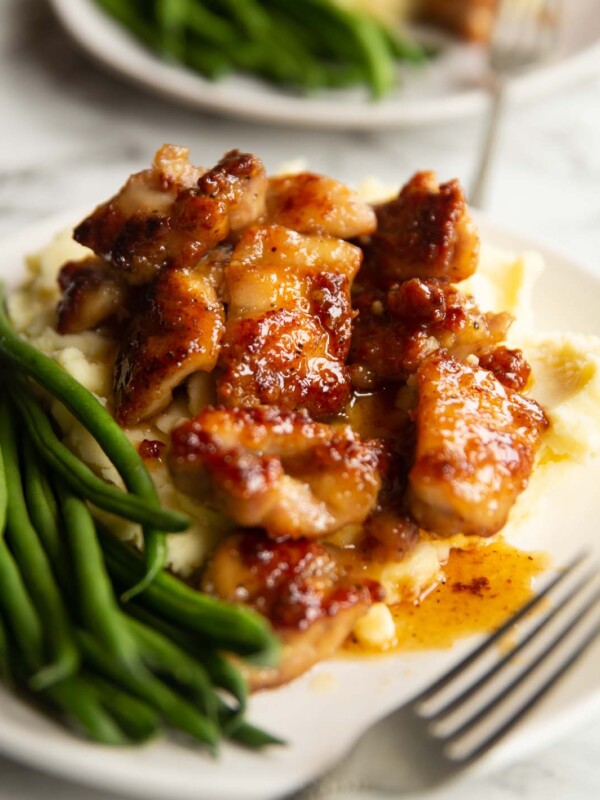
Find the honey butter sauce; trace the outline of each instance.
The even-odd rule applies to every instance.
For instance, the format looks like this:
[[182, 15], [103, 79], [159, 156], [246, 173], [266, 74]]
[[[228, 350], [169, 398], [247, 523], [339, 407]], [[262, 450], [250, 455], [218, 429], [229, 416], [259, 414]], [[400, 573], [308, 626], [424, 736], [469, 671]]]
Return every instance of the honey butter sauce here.
[[[403, 651], [448, 648], [459, 638], [479, 633], [488, 633], [497, 628], [532, 596], [532, 579], [548, 568], [548, 558], [545, 554], [521, 551], [500, 539], [468, 550], [451, 550], [448, 561], [444, 568], [445, 581], [439, 583], [418, 601], [404, 602], [391, 607], [396, 632], [395, 643], [386, 650]], [[380, 652], [361, 643], [352, 635], [344, 647], [346, 654], [357, 655]]]

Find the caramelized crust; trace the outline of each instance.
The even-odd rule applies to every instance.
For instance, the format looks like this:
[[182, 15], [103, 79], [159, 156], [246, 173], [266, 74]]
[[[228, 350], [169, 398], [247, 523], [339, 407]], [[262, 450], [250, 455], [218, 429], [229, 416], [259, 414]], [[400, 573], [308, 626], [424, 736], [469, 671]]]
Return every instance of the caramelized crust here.
[[531, 373], [531, 367], [525, 358], [523, 352], [519, 349], [511, 349], [502, 345], [480, 356], [479, 362], [480, 366], [491, 371], [501, 383], [510, 388], [517, 391], [523, 390], [527, 384]]
[[319, 538], [347, 524], [363, 522], [375, 505], [381, 481], [379, 468], [382, 456], [381, 444], [375, 440], [363, 442], [347, 427], [337, 428], [313, 422], [307, 415], [281, 411], [275, 408], [227, 409], [208, 407], [193, 419], [173, 429], [170, 456], [170, 466], [179, 486], [189, 494], [201, 496], [214, 503], [240, 525], [249, 527], [262, 526], [271, 537]]
[[419, 172], [402, 189], [397, 198], [377, 207], [377, 229], [365, 248], [367, 277], [377, 286], [387, 287], [393, 283], [413, 278], [434, 279], [456, 282], [466, 279], [476, 271], [479, 252], [479, 238], [474, 224], [469, 214], [465, 197], [457, 180], [438, 185], [434, 172]]
[[200, 177], [198, 187], [205, 195], [226, 205], [230, 230], [234, 232], [252, 223], [264, 213], [267, 184], [266, 172], [261, 160], [252, 154], [242, 153], [238, 150], [232, 150], [226, 154], [216, 166]]
[[117, 421], [124, 426], [131, 426], [154, 415], [165, 408], [171, 402], [173, 389], [195, 371], [211, 371], [216, 364], [220, 341], [224, 328], [224, 311], [210, 277], [199, 268], [195, 270], [164, 268], [160, 274], [143, 292], [139, 306], [120, 347], [115, 364], [115, 407]]
[[391, 382], [404, 381], [417, 370], [422, 360], [434, 351], [443, 348], [460, 360], [486, 352], [505, 337], [512, 318], [507, 314], [482, 313], [471, 297], [463, 294], [455, 287], [442, 281], [413, 279], [394, 285], [388, 290], [365, 290], [354, 297], [354, 308], [359, 312], [354, 324], [349, 362], [352, 381], [358, 388], [372, 388]]
[[487, 41], [491, 35], [498, 5], [498, 0], [420, 0], [419, 7], [419, 16], [423, 21], [440, 26], [468, 40], [481, 41]]
[[324, 234], [345, 239], [353, 238], [372, 233], [376, 227], [376, 218], [372, 207], [360, 199], [358, 195], [344, 184], [325, 176], [307, 172], [294, 175], [270, 178], [266, 201], [267, 222], [285, 226], [298, 232], [312, 234]]
[[228, 302], [227, 328], [220, 360], [221, 373], [218, 380], [218, 398], [227, 406], [255, 406], [266, 404], [292, 410], [303, 408], [318, 417], [339, 412], [349, 400], [350, 384], [345, 362], [350, 344], [352, 312], [350, 300], [350, 284], [360, 265], [360, 250], [352, 245], [334, 238], [302, 235], [279, 226], [248, 229], [238, 243], [225, 273]]
[[282, 660], [277, 669], [250, 669], [248, 675], [252, 688], [263, 688], [288, 682], [317, 662], [332, 655], [349, 635], [356, 621], [372, 602], [383, 599], [382, 588], [375, 581], [350, 579], [336, 557], [336, 549], [303, 539], [274, 542], [259, 532], [235, 533], [223, 541], [214, 553], [203, 581], [203, 588], [225, 600], [250, 604], [269, 619], [282, 639], [283, 647]]
[[462, 364], [442, 352], [434, 354], [424, 361], [418, 371], [419, 400], [416, 412], [417, 439], [415, 461], [409, 475], [409, 499], [411, 512], [420, 526], [444, 536], [459, 533], [487, 536], [496, 533], [505, 523], [516, 497], [527, 485], [540, 437], [549, 424], [544, 412], [535, 402], [502, 385], [491, 372]]
[[148, 283], [165, 265], [183, 268], [193, 266], [201, 256], [228, 236], [229, 232], [249, 223], [263, 211], [266, 180], [262, 163], [253, 156], [233, 151], [207, 173], [188, 164], [188, 149], [165, 145], [156, 155], [152, 168], [133, 175], [117, 195], [99, 207], [74, 230], [75, 239], [112, 264], [130, 284]]
[[93, 256], [80, 261], [71, 261], [66, 263], [59, 272], [58, 280], [62, 295], [57, 307], [57, 331], [61, 334], [76, 334], [96, 327], [114, 315], [122, 316], [129, 296], [129, 288], [112, 267], [98, 257]]

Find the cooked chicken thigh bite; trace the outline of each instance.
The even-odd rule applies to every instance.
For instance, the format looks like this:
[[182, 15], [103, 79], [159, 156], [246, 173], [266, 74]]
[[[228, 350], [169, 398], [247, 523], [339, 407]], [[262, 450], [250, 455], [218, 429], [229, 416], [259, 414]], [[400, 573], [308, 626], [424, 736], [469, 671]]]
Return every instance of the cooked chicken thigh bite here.
[[125, 315], [125, 308], [130, 291], [128, 286], [109, 264], [99, 257], [92, 256], [84, 260], [67, 262], [60, 270], [58, 280], [62, 295], [57, 307], [57, 316], [56, 329], [61, 334], [74, 334], [95, 328], [113, 316]]
[[299, 174], [276, 177], [269, 180], [266, 204], [268, 222], [284, 226], [302, 233], [323, 234], [346, 239], [372, 233], [376, 226], [376, 217], [372, 207], [363, 201], [357, 194], [344, 184], [331, 178], [316, 174], [304, 172]]
[[200, 496], [216, 505], [238, 524], [248, 527], [262, 526], [273, 537], [321, 537], [349, 523], [362, 523], [374, 507], [381, 483], [379, 466], [383, 456], [381, 444], [377, 440], [362, 441], [347, 427], [337, 428], [313, 422], [307, 415], [281, 411], [275, 408], [229, 409], [208, 407], [194, 418], [174, 429], [169, 459], [170, 467], [180, 488], [190, 494]]
[[465, 197], [458, 181], [438, 185], [434, 172], [419, 172], [402, 189], [397, 198], [377, 207], [377, 229], [365, 248], [366, 270], [374, 285], [384, 287], [396, 282], [412, 278], [437, 279], [453, 282], [464, 280], [474, 273], [477, 267], [479, 252], [479, 237], [468, 210]]
[[225, 273], [225, 292], [228, 299], [227, 328], [220, 360], [221, 373], [218, 379], [218, 398], [227, 406], [255, 406], [266, 404], [293, 410], [304, 408], [317, 417], [340, 412], [349, 398], [350, 384], [345, 362], [350, 344], [352, 312], [350, 301], [350, 285], [360, 265], [360, 249], [337, 238], [301, 235], [279, 225], [249, 228], [237, 244]]
[[461, 361], [472, 355], [479, 356], [488, 352], [506, 336], [512, 317], [506, 313], [482, 313], [472, 297], [463, 294], [453, 285], [439, 281], [414, 278], [392, 286], [388, 291], [374, 289], [357, 292], [353, 299], [353, 305], [358, 314], [354, 322], [349, 362], [353, 384], [358, 388], [372, 388], [385, 384], [404, 381], [415, 372], [422, 360], [435, 350], [442, 348]]
[[501, 529], [517, 496], [527, 485], [540, 439], [549, 424], [545, 414], [536, 402], [502, 385], [491, 372], [463, 364], [440, 351], [426, 359], [418, 370], [418, 403], [416, 411], [417, 438], [414, 464], [409, 474], [409, 505], [414, 518], [421, 527], [442, 535], [459, 533], [488, 536]]
[[283, 646], [282, 659], [277, 668], [262, 669], [249, 667], [246, 674], [252, 689], [263, 688], [289, 682], [317, 662], [333, 655], [350, 633], [356, 621], [367, 609], [372, 602], [383, 599], [383, 591], [377, 582], [346, 576], [343, 565], [336, 556], [336, 548], [303, 539], [274, 542], [258, 531], [232, 534], [221, 543], [213, 555], [203, 579], [203, 589], [225, 600], [250, 604], [270, 620], [281, 639]]
[[224, 308], [218, 297], [211, 274], [200, 267], [187, 270], [167, 266], [143, 292], [139, 305], [119, 349], [115, 364], [115, 407], [117, 420], [124, 426], [131, 426], [154, 415], [165, 408], [172, 399], [173, 390], [191, 374], [198, 371], [210, 372], [216, 363], [224, 327]]
[[248, 224], [264, 210], [266, 179], [262, 162], [254, 156], [234, 151], [227, 153], [215, 167], [207, 172], [188, 163], [188, 149], [165, 145], [156, 155], [152, 168], [133, 175], [117, 195], [99, 207], [75, 229], [74, 237], [108, 262], [131, 284], [147, 283], [165, 266], [190, 267], [210, 249], [226, 238], [231, 231]]

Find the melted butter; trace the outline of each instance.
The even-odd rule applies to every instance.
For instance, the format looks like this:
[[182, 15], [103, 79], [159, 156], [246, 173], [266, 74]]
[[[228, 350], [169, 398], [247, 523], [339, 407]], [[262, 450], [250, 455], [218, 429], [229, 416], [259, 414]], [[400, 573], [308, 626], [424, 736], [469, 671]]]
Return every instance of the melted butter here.
[[[446, 578], [417, 603], [407, 602], [391, 607], [396, 629], [396, 644], [387, 650], [398, 651], [450, 648], [457, 639], [479, 633], [489, 633], [498, 627], [532, 596], [532, 579], [548, 567], [548, 557], [544, 554], [520, 551], [501, 540], [469, 550], [452, 550], [444, 570]], [[351, 638], [344, 647], [352, 655], [373, 653]]]

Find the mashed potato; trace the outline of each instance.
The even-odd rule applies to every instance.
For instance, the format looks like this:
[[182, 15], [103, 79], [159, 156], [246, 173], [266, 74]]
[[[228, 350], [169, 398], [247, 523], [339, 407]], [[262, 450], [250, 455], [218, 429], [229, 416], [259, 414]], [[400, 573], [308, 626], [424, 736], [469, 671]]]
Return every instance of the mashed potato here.
[[[517, 320], [510, 334], [510, 345], [522, 347], [533, 369], [530, 393], [544, 406], [551, 423], [537, 459], [542, 466], [532, 480], [532, 487], [521, 495], [510, 516], [508, 527], [518, 524], [528, 514], [535, 513], [535, 503], [552, 480], [552, 465], [570, 460], [584, 462], [600, 453], [600, 338], [573, 334], [536, 333], [533, 323], [531, 296], [543, 268], [542, 257], [536, 253], [513, 254], [484, 247], [478, 273], [460, 287], [475, 296], [482, 309], [511, 312]], [[54, 329], [55, 306], [58, 299], [57, 272], [66, 260], [81, 258], [88, 252], [64, 233], [27, 262], [28, 279], [25, 285], [10, 297], [9, 312], [17, 329], [97, 396], [109, 410], [115, 343], [94, 331], [61, 337]], [[150, 467], [163, 505], [185, 511], [194, 523], [186, 533], [168, 536], [168, 564], [185, 578], [198, 568], [218, 540], [230, 527], [228, 520], [177, 491], [166, 466], [160, 463]], [[403, 561], [387, 564], [377, 576], [392, 603], [420, 593], [443, 576], [443, 567], [451, 547], [473, 546], [464, 536], [440, 540], [425, 537]], [[145, 439], [167, 440], [172, 428], [213, 400], [210, 378], [199, 374], [188, 381], [188, 397], [181, 396], [158, 418], [125, 431], [135, 447]], [[70, 448], [104, 479], [119, 485], [119, 476], [94, 440], [58, 402], [52, 403], [52, 410]], [[395, 634], [391, 616], [385, 605], [378, 604], [357, 624], [356, 637], [371, 647], [385, 649]], [[125, 540], [140, 541], [139, 527], [103, 513], [102, 518]], [[389, 197], [389, 188], [371, 181], [363, 187], [363, 194], [374, 201]]]

